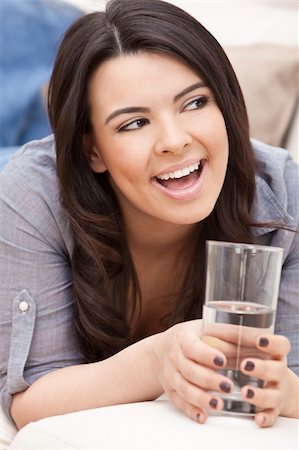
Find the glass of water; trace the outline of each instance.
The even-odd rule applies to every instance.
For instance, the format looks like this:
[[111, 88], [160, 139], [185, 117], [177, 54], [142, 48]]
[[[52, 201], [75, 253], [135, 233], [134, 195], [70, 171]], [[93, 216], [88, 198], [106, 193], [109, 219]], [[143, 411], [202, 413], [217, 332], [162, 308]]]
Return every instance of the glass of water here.
[[[230, 393], [216, 393], [224, 400], [224, 407], [222, 412], [233, 414], [242, 414], [253, 415], [257, 412], [255, 406], [246, 401], [241, 397], [240, 390], [244, 385], [263, 387], [263, 381], [251, 376], [243, 374], [240, 370], [240, 364], [245, 357], [257, 357], [257, 349], [248, 345], [250, 335], [258, 331], [265, 334], [273, 333], [274, 329], [283, 254], [283, 249], [269, 246], [249, 244], [212, 241], [207, 241], [207, 258], [205, 303], [203, 309], [203, 316], [204, 334], [208, 341], [213, 342], [213, 336], [217, 336], [217, 332], [222, 326], [222, 333], [227, 331], [227, 342], [231, 332], [235, 336], [234, 341], [235, 354], [229, 358], [227, 367], [219, 372], [231, 379], [234, 387]], [[267, 357], [261, 353], [259, 357]]]

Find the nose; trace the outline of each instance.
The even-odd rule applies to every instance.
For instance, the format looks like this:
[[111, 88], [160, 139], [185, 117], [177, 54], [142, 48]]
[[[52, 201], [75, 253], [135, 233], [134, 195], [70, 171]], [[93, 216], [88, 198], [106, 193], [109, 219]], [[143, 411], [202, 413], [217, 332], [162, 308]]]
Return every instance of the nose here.
[[186, 128], [186, 122], [184, 125], [179, 121], [171, 120], [167, 120], [158, 127], [155, 145], [155, 151], [158, 155], [167, 153], [180, 154], [187, 147], [192, 143], [192, 137]]

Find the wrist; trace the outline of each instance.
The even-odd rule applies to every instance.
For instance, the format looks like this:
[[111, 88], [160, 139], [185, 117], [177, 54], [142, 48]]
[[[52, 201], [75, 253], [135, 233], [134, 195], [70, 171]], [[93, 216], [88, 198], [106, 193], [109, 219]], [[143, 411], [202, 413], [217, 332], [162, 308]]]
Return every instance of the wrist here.
[[288, 386], [287, 395], [285, 399], [284, 406], [280, 414], [282, 416], [292, 418], [299, 418], [299, 377], [290, 369], [288, 369], [286, 380], [287, 386]]
[[164, 391], [159, 377], [160, 371], [159, 365], [160, 357], [160, 349], [162, 344], [163, 338], [163, 333], [157, 333], [146, 338], [139, 342], [140, 345], [144, 346], [144, 362], [146, 365], [147, 378], [144, 382], [150, 387], [151, 397], [150, 399], [153, 400], [159, 397]]
[[151, 337], [152, 340], [151, 345], [150, 364], [152, 373], [153, 373], [157, 380], [157, 381], [161, 387], [161, 394], [163, 391], [163, 389], [161, 381], [161, 370], [162, 366], [161, 361], [163, 357], [165, 342], [165, 334], [167, 333], [167, 329], [166, 331], [159, 333], [158, 333]]

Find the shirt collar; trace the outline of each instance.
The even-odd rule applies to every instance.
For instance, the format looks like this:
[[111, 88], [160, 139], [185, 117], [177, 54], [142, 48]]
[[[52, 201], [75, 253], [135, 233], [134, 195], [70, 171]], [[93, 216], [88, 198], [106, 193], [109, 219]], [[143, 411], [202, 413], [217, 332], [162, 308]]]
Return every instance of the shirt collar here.
[[[287, 205], [283, 198], [275, 194], [267, 182], [260, 176], [256, 174], [256, 194], [252, 209], [252, 220], [257, 223], [276, 223], [287, 224], [295, 220], [287, 213]], [[252, 232], [254, 236], [261, 236], [277, 229], [274, 225], [273, 227], [252, 227]]]

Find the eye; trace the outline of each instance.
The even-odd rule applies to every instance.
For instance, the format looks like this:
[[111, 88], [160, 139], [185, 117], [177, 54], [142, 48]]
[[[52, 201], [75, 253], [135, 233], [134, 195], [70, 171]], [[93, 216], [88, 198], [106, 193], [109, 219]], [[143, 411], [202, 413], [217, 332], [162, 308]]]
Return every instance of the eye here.
[[118, 132], [123, 132], [135, 130], [139, 129], [143, 127], [149, 123], [149, 121], [148, 119], [140, 118], [135, 120], [134, 120], [122, 126], [118, 129]]
[[194, 99], [190, 102], [186, 104], [186, 105], [183, 109], [188, 111], [192, 110], [201, 109], [207, 104], [209, 99], [208, 98], [207, 96], [201, 96]]

